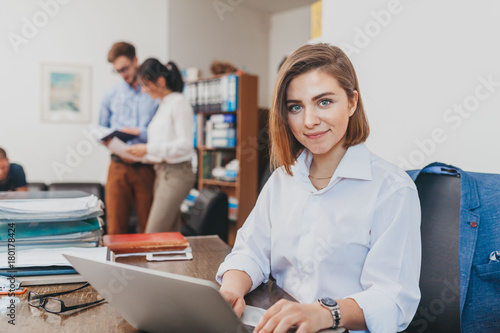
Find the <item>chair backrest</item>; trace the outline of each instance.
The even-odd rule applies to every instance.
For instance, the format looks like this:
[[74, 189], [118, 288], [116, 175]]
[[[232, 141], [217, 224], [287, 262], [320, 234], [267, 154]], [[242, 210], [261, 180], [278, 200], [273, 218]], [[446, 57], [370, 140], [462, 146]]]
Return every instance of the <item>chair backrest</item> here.
[[28, 191], [45, 191], [47, 190], [47, 186], [45, 183], [39, 182], [30, 182], [32, 183], [27, 183]]
[[422, 215], [421, 224], [422, 246], [422, 266], [420, 279], [421, 299], [417, 312], [413, 320], [405, 332], [437, 332], [441, 333], [452, 332], [460, 332], [460, 304], [459, 263], [459, 231], [460, 209], [460, 176], [421, 173], [415, 182], [418, 190], [421, 206]]
[[98, 183], [80, 183], [76, 182], [70, 183], [63, 182], [61, 183], [53, 183], [48, 186], [48, 191], [66, 191], [77, 190], [92, 194], [96, 196], [100, 199], [104, 201], [104, 188], [102, 184]]
[[228, 215], [228, 198], [225, 192], [213, 188], [204, 188], [200, 193], [196, 200], [194, 205], [189, 215], [189, 218], [185, 225], [181, 229], [181, 233], [186, 236], [203, 235], [218, 235], [223, 241], [227, 242], [228, 236], [228, 228], [229, 224]]

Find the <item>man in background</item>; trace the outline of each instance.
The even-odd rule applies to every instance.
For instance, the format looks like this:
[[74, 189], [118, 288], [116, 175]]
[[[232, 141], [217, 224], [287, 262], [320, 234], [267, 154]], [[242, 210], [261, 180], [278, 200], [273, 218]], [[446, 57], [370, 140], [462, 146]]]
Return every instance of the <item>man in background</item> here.
[[19, 165], [14, 163], [10, 163], [8, 159], [6, 151], [0, 147], [0, 191], [27, 191], [27, 184], [25, 174], [23, 168]]
[[[113, 45], [108, 54], [108, 61], [112, 64], [114, 71], [122, 77], [123, 81], [112, 88], [105, 94], [101, 105], [99, 125], [138, 136], [126, 142], [129, 144], [147, 143], [147, 127], [155, 113], [159, 103], [153, 100], [148, 93], [142, 93], [137, 78], [138, 61], [136, 55], [134, 46], [125, 42], [118, 42]], [[155, 173], [152, 165], [123, 160], [119, 156], [112, 154], [105, 191], [105, 197], [108, 234], [118, 234], [127, 233], [132, 207], [135, 201], [139, 232], [144, 232], [152, 202]]]

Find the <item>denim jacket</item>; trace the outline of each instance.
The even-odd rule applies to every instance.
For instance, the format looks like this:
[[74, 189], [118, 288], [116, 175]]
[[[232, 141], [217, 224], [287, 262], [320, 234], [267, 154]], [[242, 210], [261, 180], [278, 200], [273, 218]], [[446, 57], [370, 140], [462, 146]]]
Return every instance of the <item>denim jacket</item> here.
[[407, 171], [415, 182], [420, 173], [447, 174], [460, 175], [461, 179], [459, 240], [460, 301], [461, 332], [500, 332], [500, 261], [490, 260], [490, 254], [494, 251], [500, 251], [500, 174], [491, 174], [466, 172], [456, 167], [437, 162], [428, 165], [421, 170]]

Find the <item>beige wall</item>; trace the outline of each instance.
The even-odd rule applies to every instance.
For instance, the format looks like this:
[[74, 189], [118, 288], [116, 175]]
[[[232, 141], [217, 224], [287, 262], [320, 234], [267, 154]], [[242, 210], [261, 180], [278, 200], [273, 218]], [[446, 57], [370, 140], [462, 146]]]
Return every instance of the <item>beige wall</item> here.
[[310, 17], [311, 13], [310, 6], [305, 6], [283, 12], [277, 13], [271, 16], [270, 23], [269, 52], [269, 73], [268, 77], [269, 83], [269, 100], [268, 104], [270, 105], [271, 95], [279, 65], [285, 56], [289, 55], [298, 48], [308, 42], [310, 35]]
[[[341, 46], [349, 52], [358, 74], [361, 90], [372, 131], [368, 143], [371, 149], [382, 157], [404, 168], [419, 168], [433, 161], [439, 161], [453, 164], [466, 170], [500, 173], [500, 133], [497, 129], [500, 119], [500, 65], [500, 45], [498, 39], [500, 5], [498, 1], [456, 1], [362, 0], [358, 1], [338, 0], [334, 1], [323, 1], [323, 40]], [[490, 80], [494, 83], [483, 83]]]
[[[143, 1], [131, 0], [87, 0], [83, 1], [41, 0], [6, 0], [0, 2], [0, 72], [3, 78], [0, 83], [0, 145], [8, 151], [11, 161], [21, 163], [25, 168], [28, 181], [56, 182], [61, 181], [94, 181], [105, 182], [109, 157], [105, 148], [94, 146], [85, 135], [86, 124], [59, 124], [40, 122], [40, 63], [46, 63], [87, 65], [91, 67], [91, 123], [97, 123], [101, 98], [105, 90], [121, 80], [106, 61], [107, 53], [113, 42], [124, 39], [136, 45], [140, 60], [150, 56], [167, 58], [167, 0], [148, 0], [145, 7]], [[40, 21], [38, 31], [27, 35], [26, 42], [14, 48], [7, 37], [11, 32], [23, 37], [23, 17], [32, 22], [33, 16]], [[58, 177], [53, 168], [55, 162], [64, 165], [72, 170]], [[46, 13], [39, 3], [55, 3]]]
[[210, 76], [209, 67], [213, 59], [231, 61], [235, 66], [259, 77], [259, 105], [266, 106], [269, 92], [267, 77], [268, 72], [269, 42], [269, 15], [246, 6], [244, 2], [226, 11], [216, 11], [212, 1], [200, 0], [169, 0], [169, 32], [168, 36], [169, 58], [178, 63], [181, 68], [194, 67], [201, 69], [203, 76]]

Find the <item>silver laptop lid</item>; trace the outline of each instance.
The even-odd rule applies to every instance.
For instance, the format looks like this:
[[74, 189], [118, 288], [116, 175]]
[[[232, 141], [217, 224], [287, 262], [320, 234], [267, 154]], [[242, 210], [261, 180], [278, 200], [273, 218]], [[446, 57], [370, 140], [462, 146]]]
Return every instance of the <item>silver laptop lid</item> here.
[[223, 298], [218, 291], [218, 286], [214, 283], [209, 281], [112, 262], [102, 262], [68, 255], [64, 256], [73, 266], [113, 307], [119, 314], [133, 326], [138, 329], [150, 332], [226, 332], [231, 333], [250, 332], [242, 323]]

